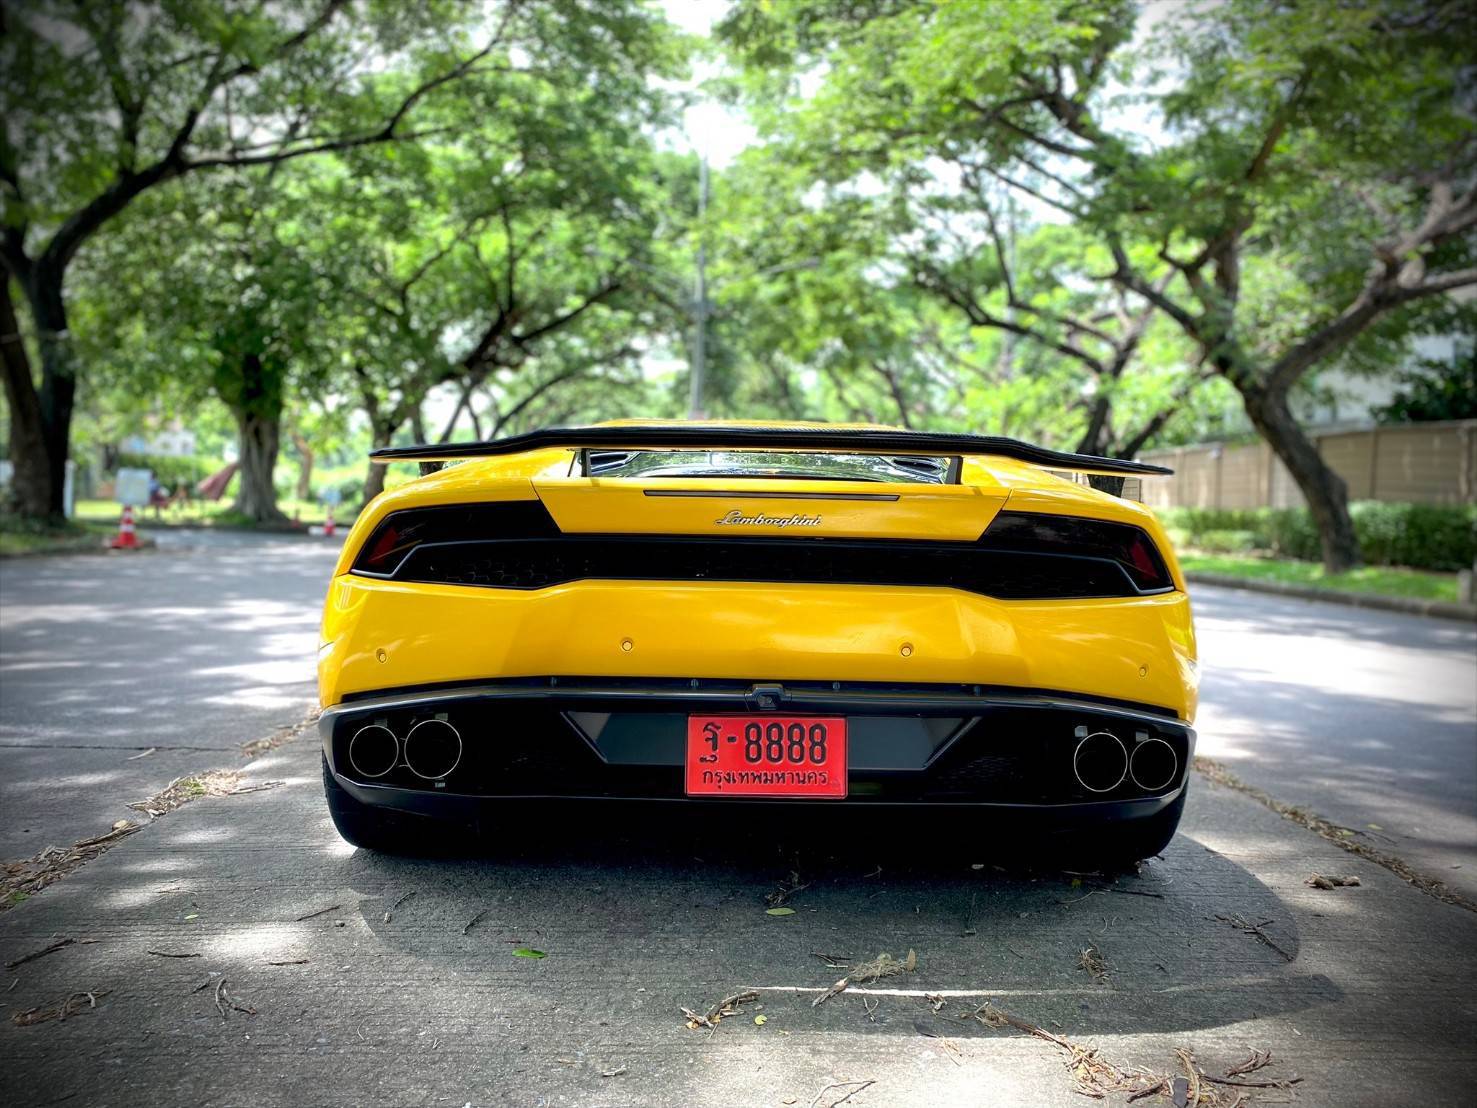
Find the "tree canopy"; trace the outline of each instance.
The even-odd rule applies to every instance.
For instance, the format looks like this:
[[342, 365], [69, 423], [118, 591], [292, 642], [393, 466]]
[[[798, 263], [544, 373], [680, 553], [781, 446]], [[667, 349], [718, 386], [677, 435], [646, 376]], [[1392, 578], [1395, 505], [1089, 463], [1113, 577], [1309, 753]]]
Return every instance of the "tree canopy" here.
[[[1123, 456], [1220, 426], [1229, 397], [1283, 460], [1312, 508], [1332, 568], [1358, 558], [1344, 492], [1296, 417], [1328, 372], [1388, 374], [1409, 364], [1417, 335], [1472, 332], [1472, 301], [1445, 295], [1477, 284], [1477, 144], [1466, 42], [1477, 36], [1468, 7], [1436, 0], [1364, 0], [1334, 7], [1252, 1], [1149, 7], [1127, 0], [1016, 0], [1005, 4], [894, 0], [735, 0], [713, 31], [725, 70], [701, 91], [749, 114], [762, 140], [711, 172], [708, 196], [677, 132], [689, 60], [702, 48], [641, 0], [325, 0], [305, 5], [38, 1], [6, 10], [0, 57], [3, 307], [6, 413], [19, 507], [35, 515], [57, 512], [74, 404], [220, 405], [234, 421], [243, 473], [236, 506], [258, 520], [277, 514], [273, 469], [284, 434], [305, 473], [323, 452], [302, 429], [369, 442], [493, 434], [543, 421], [679, 411], [697, 358], [707, 366], [702, 403], [711, 415], [847, 419], [1012, 434], [1079, 451]], [[362, 491], [375, 493], [385, 469], [368, 467]]]

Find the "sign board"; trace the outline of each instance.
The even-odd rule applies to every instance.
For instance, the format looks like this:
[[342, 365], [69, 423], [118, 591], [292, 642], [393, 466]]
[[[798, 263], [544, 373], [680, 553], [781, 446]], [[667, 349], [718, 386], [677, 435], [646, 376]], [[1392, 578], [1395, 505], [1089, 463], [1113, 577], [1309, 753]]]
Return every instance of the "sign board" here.
[[116, 473], [114, 501], [120, 504], [138, 507], [148, 505], [152, 470], [144, 468], [120, 468]]

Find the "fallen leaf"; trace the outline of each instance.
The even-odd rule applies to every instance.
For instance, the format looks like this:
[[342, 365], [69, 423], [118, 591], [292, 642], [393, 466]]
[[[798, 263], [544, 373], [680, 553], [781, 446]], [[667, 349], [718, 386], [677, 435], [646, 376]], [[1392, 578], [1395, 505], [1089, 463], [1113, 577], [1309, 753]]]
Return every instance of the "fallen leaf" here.
[[1323, 890], [1330, 890], [1340, 887], [1358, 887], [1361, 883], [1357, 876], [1350, 875], [1349, 876], [1314, 874], [1305, 881], [1308, 886]]
[[193, 920], [198, 918], [198, 913], [192, 913], [183, 917], [185, 921]]
[[763, 1026], [767, 1021], [767, 1015], [760, 1014], [755, 1016], [753, 1022], [758, 1026]]
[[535, 959], [542, 959], [548, 956], [546, 953], [540, 950], [525, 947], [513, 950], [513, 955], [517, 957]]
[[766, 910], [766, 914], [773, 916], [786, 916], [795, 914], [795, 909], [787, 907], [774, 907]]

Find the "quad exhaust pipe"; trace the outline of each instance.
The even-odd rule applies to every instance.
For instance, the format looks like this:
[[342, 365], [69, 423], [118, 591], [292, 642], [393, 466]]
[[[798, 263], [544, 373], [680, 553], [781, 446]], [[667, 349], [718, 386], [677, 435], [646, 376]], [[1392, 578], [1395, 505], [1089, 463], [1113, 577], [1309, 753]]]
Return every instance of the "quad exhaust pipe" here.
[[404, 759], [407, 766], [413, 773], [425, 780], [440, 780], [454, 771], [461, 759], [463, 748], [460, 732], [448, 722], [441, 719], [428, 719], [416, 724], [407, 735], [404, 742]]
[[1136, 743], [1129, 762], [1129, 773], [1135, 785], [1145, 792], [1157, 792], [1167, 787], [1177, 778], [1179, 771], [1178, 758], [1172, 746], [1162, 738], [1149, 738]]
[[1165, 789], [1177, 778], [1180, 768], [1177, 754], [1170, 743], [1161, 738], [1138, 733], [1131, 753], [1118, 736], [1106, 731], [1087, 733], [1087, 728], [1078, 728], [1079, 740], [1073, 758], [1074, 775], [1081, 788], [1096, 794], [1112, 792], [1129, 779], [1143, 793], [1156, 793]]
[[383, 777], [391, 771], [399, 760], [399, 740], [388, 727], [378, 724], [370, 724], [359, 729], [350, 740], [348, 752], [351, 765], [361, 776], [372, 779]]
[[415, 724], [402, 741], [389, 727], [382, 724], [370, 724], [360, 728], [349, 741], [348, 756], [351, 766], [361, 776], [368, 779], [382, 778], [402, 762], [417, 776], [425, 780], [438, 781], [452, 773], [460, 763], [463, 750], [461, 736], [457, 729], [445, 720], [431, 719]]
[[1074, 753], [1073, 766], [1076, 779], [1083, 788], [1093, 793], [1107, 793], [1118, 787], [1128, 775], [1129, 765], [1128, 752], [1120, 739], [1105, 730], [1087, 734], [1081, 738]]

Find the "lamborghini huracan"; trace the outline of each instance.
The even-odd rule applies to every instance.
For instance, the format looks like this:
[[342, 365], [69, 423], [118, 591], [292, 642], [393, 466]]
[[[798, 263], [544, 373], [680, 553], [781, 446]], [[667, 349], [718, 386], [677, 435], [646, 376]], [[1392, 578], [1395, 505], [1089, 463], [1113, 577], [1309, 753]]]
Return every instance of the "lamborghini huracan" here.
[[1159, 853], [1172, 838], [1185, 802], [1198, 688], [1190, 598], [1163, 528], [1143, 505], [1081, 483], [1081, 474], [1136, 479], [1167, 471], [1146, 464], [1056, 452], [1005, 438], [825, 424], [632, 422], [545, 430], [490, 442], [380, 449], [374, 460], [453, 463], [375, 498], [349, 532], [326, 598], [318, 665], [325, 793], [335, 826], [353, 845], [392, 851], [412, 848], [435, 829], [495, 824], [500, 810], [518, 801], [607, 805], [631, 802], [823, 811], [910, 806], [1012, 825], [1095, 858], [1125, 862]]

